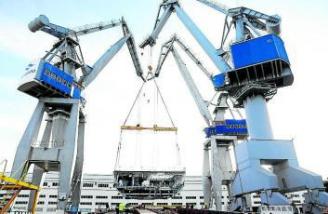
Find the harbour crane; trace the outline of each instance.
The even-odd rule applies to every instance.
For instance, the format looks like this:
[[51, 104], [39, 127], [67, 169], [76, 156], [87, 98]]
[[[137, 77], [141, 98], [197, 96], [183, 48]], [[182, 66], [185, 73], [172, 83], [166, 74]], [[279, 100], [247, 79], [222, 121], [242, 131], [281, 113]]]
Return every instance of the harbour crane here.
[[[175, 34], [171, 39], [162, 45], [158, 62], [155, 72], [155, 77], [159, 77], [163, 65], [170, 52], [173, 56], [181, 74], [197, 106], [206, 123], [211, 129], [206, 128], [207, 138], [204, 144], [203, 163], [203, 181], [204, 203], [207, 208], [212, 204], [212, 195], [215, 200], [215, 206], [218, 210], [222, 206], [221, 201], [222, 193], [221, 188], [222, 184], [229, 186], [234, 177], [231, 158], [229, 152], [231, 148], [231, 142], [235, 143], [239, 139], [245, 139], [247, 135], [246, 121], [233, 119], [223, 120], [225, 118], [213, 117], [209, 109], [208, 102], [206, 102], [200, 93], [199, 90], [188, 69], [174, 45], [174, 44], [178, 44], [183, 51], [188, 55], [203, 73], [207, 76], [209, 80], [212, 80], [212, 74], [205, 68], [203, 64], [183, 42]], [[215, 108], [215, 111], [223, 111], [230, 107], [229, 106], [224, 91], [218, 99], [218, 104]], [[218, 130], [216, 135], [211, 135], [210, 132], [213, 131], [213, 126]], [[209, 149], [211, 152], [211, 165], [209, 162]], [[224, 113], [216, 115], [218, 116], [224, 115]]]
[[[266, 103], [276, 92], [277, 88], [288, 86], [293, 83], [293, 76], [289, 67], [289, 62], [287, 54], [284, 49], [284, 45], [279, 35], [281, 31], [280, 27], [281, 19], [278, 15], [269, 16], [260, 12], [244, 7], [231, 8], [223, 7], [213, 1], [205, 0], [196, 0], [224, 14], [230, 18], [230, 27], [232, 23], [236, 30], [236, 44], [231, 45], [231, 52], [235, 68], [235, 70], [224, 75], [230, 82], [221, 87], [237, 100], [237, 103], [245, 107], [248, 126], [250, 131], [250, 141], [236, 146], [236, 153], [238, 169], [236, 177], [240, 178], [238, 181], [236, 178], [232, 187], [235, 196], [242, 196], [235, 200], [234, 206], [243, 207], [246, 200], [242, 201], [242, 197], [250, 192], [260, 191], [264, 189], [269, 191], [262, 191], [260, 195], [262, 203], [271, 204], [281, 204], [282, 197], [271, 193], [276, 189], [283, 193], [301, 190], [306, 190], [303, 208], [304, 212], [321, 213], [328, 205], [328, 195], [324, 190], [321, 176], [303, 169], [299, 166], [292, 141], [286, 143], [279, 140], [274, 140], [266, 107]], [[261, 168], [261, 164], [267, 164], [272, 166], [273, 171], [268, 174]], [[254, 61], [245, 56], [247, 48], [252, 48], [251, 55], [258, 59]], [[256, 181], [255, 181], [248, 175], [256, 175]], [[265, 53], [276, 54], [276, 57], [271, 57]], [[243, 79], [244, 72], [249, 76]], [[279, 151], [283, 151], [286, 153], [274, 154]], [[226, 38], [230, 31], [226, 31], [225, 37]], [[262, 72], [262, 78], [257, 75]], [[247, 150], [249, 155], [244, 155]], [[268, 45], [273, 42], [276, 45]], [[277, 50], [270, 49], [271, 46]], [[272, 150], [267, 148], [275, 148]], [[256, 163], [253, 159], [257, 159]]]
[[[85, 119], [84, 109], [86, 101], [80, 93], [91, 84], [108, 63], [126, 43], [132, 59], [137, 75], [143, 79], [143, 74], [136, 49], [134, 39], [124, 19], [79, 27], [74, 30], [51, 23], [46, 16], [41, 15], [28, 24], [31, 32], [42, 31], [51, 35], [58, 39], [47, 53], [36, 64], [29, 64], [18, 90], [28, 94], [38, 99], [38, 103], [21, 139], [17, 149], [10, 177], [23, 180], [31, 165], [34, 165], [32, 177], [32, 183], [39, 187], [43, 173], [50, 171], [59, 171], [58, 195], [57, 213], [69, 212], [74, 213], [78, 212], [81, 188], [81, 180], [83, 163]], [[85, 64], [78, 37], [110, 28], [121, 25], [124, 36], [113, 45], [91, 66]], [[32, 208], [34, 195], [30, 194], [29, 212]], [[42, 134], [40, 128], [43, 120], [45, 124]]]
[[[225, 92], [236, 101], [234, 106], [245, 109], [249, 139], [237, 144], [234, 151], [236, 156], [237, 170], [231, 188], [233, 199], [229, 210], [251, 211], [251, 205], [247, 199], [250, 193], [259, 193], [261, 200], [262, 206], [268, 206], [274, 210], [278, 206], [290, 206], [288, 200], [282, 193], [303, 190], [307, 190], [304, 209], [314, 213], [321, 213], [321, 209], [328, 206], [328, 194], [324, 192], [322, 179], [319, 175], [302, 169], [298, 163], [292, 140], [276, 140], [273, 136], [266, 103], [274, 96], [278, 88], [290, 86], [293, 82], [293, 77], [288, 56], [283, 41], [279, 36], [281, 19], [277, 16], [270, 16], [245, 7], [238, 7], [229, 9], [216, 4], [217, 10], [226, 15], [226, 22], [221, 43], [221, 48], [217, 50], [195, 24], [182, 8], [178, 0], [164, 0], [160, 6], [152, 34], [139, 46], [143, 48], [148, 45], [153, 46], [159, 34], [170, 16], [174, 12], [197, 41], [219, 70], [219, 74], [213, 75], [212, 81], [216, 90]], [[235, 26], [235, 40], [230, 46], [230, 54], [234, 66], [230, 66], [223, 56], [229, 53], [222, 51], [223, 45], [232, 26]], [[267, 170], [261, 165], [270, 165], [273, 170]], [[213, 2], [205, 1], [209, 6], [213, 7]], [[217, 135], [213, 131], [211, 135]], [[219, 111], [217, 115], [223, 112]]]

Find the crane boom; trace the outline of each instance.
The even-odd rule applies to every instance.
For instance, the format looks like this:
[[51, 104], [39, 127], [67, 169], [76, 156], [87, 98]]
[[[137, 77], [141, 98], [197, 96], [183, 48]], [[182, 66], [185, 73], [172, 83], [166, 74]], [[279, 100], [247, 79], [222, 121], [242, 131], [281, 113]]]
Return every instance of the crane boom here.
[[189, 89], [200, 112], [208, 126], [210, 126], [213, 120], [206, 103], [202, 97], [195, 83], [188, 70], [186, 65], [183, 61], [178, 53], [173, 46], [172, 51], [172, 53], [177, 64], [179, 68], [180, 72], [184, 79]]
[[206, 69], [201, 61], [191, 52], [190, 48], [185, 45], [176, 35], [174, 38], [177, 43], [185, 52], [195, 63], [207, 77], [211, 80], [212, 80], [212, 74]]
[[103, 28], [99, 28], [100, 25], [96, 25], [99, 27], [94, 27], [94, 25], [90, 25], [89, 27], [83, 28], [85, 29], [78, 32], [84, 31], [84, 35], [88, 33], [92, 33], [101, 30], [116, 26], [121, 24], [123, 33], [123, 37], [119, 40], [104, 53], [96, 62], [92, 67], [88, 66], [86, 67], [88, 71], [86, 75], [82, 77], [81, 82], [84, 87], [88, 86], [97, 76], [100, 72], [108, 63], [121, 49], [126, 42], [132, 60], [136, 71], [137, 76], [139, 76], [144, 82], [143, 71], [139, 59], [135, 43], [133, 36], [130, 31], [127, 24], [123, 18], [118, 22], [113, 21], [108, 24], [104, 25], [103, 24]]
[[219, 55], [217, 49], [213, 45], [201, 31], [197, 26], [181, 7], [177, 0], [166, 0], [160, 5], [160, 9], [163, 8], [164, 10], [160, 17], [160, 11], [156, 20], [155, 26], [151, 34], [145, 41], [141, 43], [140, 47], [143, 48], [148, 45], [153, 46], [158, 36], [168, 19], [172, 12], [175, 11], [178, 17], [203, 49], [221, 73], [225, 73], [232, 69], [227, 62], [223, 58], [223, 57]]
[[[135, 42], [132, 34], [131, 34], [125, 21], [123, 18], [119, 20], [114, 20], [107, 22], [101, 22], [94, 24], [90, 24], [75, 28], [71, 29], [54, 24], [50, 23], [48, 17], [41, 15], [29, 23], [29, 29], [33, 32], [40, 30], [50, 34], [59, 38], [62, 38], [71, 36], [75, 36], [75, 37], [89, 34], [104, 30], [121, 25], [123, 32], [124, 36], [119, 40], [104, 53], [96, 62], [92, 67], [84, 64], [83, 56], [81, 53], [82, 63], [82, 75], [79, 81], [86, 88], [97, 76], [100, 72], [123, 46], [126, 43], [134, 65], [137, 75], [145, 81], [143, 77], [143, 73], [142, 69], [135, 46]], [[49, 54], [45, 55], [48, 56]]]
[[228, 9], [228, 7], [224, 5], [219, 3], [212, 0], [197, 0], [197, 1], [202, 3], [222, 13], [227, 14], [228, 14], [229, 7]]
[[105, 22], [101, 22], [93, 24], [84, 25], [76, 28], [73, 28], [73, 30], [77, 36], [80, 36], [96, 32], [104, 30], [121, 25], [122, 21], [120, 20], [110, 20], [112, 21]]
[[127, 24], [123, 18], [122, 19], [122, 28], [124, 36], [129, 36], [127, 40], [126, 41], [127, 46], [132, 60], [136, 71], [137, 76], [138, 76], [143, 79], [144, 82], [145, 80], [143, 76], [143, 72], [138, 55], [136, 48], [135, 41], [133, 36], [129, 29]]
[[[185, 50], [189, 57], [188, 51], [190, 53], [191, 53], [189, 48], [187, 52], [184, 47], [187, 47], [180, 41], [178, 41], [176, 36], [173, 36], [170, 40], [162, 45], [161, 51], [156, 70], [155, 76], [158, 77], [160, 73], [160, 71], [169, 53], [172, 52], [173, 56], [181, 74], [184, 80], [187, 85], [190, 92], [197, 106], [199, 111], [203, 117], [203, 118], [209, 127], [211, 125], [213, 120], [206, 103], [203, 98], [199, 91], [199, 90], [190, 74], [186, 65], [183, 61], [176, 49], [174, 47], [174, 43], [176, 42], [181, 46], [182, 44], [182, 49]], [[202, 65], [198, 59], [193, 55], [192, 55], [191, 59], [196, 59], [196, 61], [193, 61], [198, 65]], [[205, 69], [207, 73], [207, 70], [203, 67], [201, 68]]]
[[279, 25], [281, 20], [279, 16], [271, 16], [246, 7], [242, 7], [230, 8], [224, 5], [212, 0], [195, 0], [218, 11], [228, 16], [233, 18], [241, 15], [245, 17], [253, 27], [264, 31], [267, 29], [267, 25], [269, 24]]
[[173, 35], [171, 39], [162, 45], [161, 49], [161, 53], [158, 61], [158, 65], [155, 72], [155, 76], [158, 77], [162, 66], [168, 54], [167, 52], [171, 51], [171, 46], [175, 43], [177, 43], [181, 48], [199, 68], [211, 81], [212, 79], [212, 74], [205, 68], [203, 64], [193, 53], [187, 45], [185, 45], [177, 35]]
[[119, 51], [130, 37], [130, 35], [126, 35], [128, 36], [125, 36], [119, 40], [104, 53], [96, 62], [92, 67], [91, 72], [90, 71], [87, 75], [83, 76], [82, 83], [83, 86], [86, 87], [93, 81], [108, 63]]

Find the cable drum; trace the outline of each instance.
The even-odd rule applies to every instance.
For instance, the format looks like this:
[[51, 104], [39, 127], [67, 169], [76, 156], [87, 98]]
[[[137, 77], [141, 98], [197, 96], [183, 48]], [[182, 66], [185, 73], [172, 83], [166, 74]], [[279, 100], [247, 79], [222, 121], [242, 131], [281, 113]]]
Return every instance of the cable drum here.
[[121, 128], [121, 134], [117, 154], [114, 172], [115, 186], [126, 198], [143, 199], [153, 199], [170, 198], [179, 192], [182, 188], [184, 183], [185, 169], [181, 164], [180, 155], [180, 151], [177, 138], [177, 128], [175, 126], [166, 104], [155, 80], [154, 79], [143, 84], [139, 90], [130, 110]]

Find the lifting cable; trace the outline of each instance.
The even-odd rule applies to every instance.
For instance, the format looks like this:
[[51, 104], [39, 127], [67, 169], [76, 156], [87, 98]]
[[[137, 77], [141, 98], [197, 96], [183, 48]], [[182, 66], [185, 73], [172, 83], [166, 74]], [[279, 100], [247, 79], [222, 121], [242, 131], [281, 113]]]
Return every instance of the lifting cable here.
[[[176, 128], [171, 115], [168, 109], [168, 107], [164, 99], [162, 94], [156, 81], [154, 77], [153, 80], [155, 84], [158, 94], [165, 108], [167, 114], [170, 120], [172, 127]], [[177, 165], [180, 166], [181, 166], [181, 161], [180, 148], [177, 137], [177, 129], [176, 129], [175, 134], [175, 144], [177, 151], [176, 150]], [[158, 100], [158, 95], [157, 98]]]
[[[133, 103], [129, 111], [127, 116], [124, 121], [123, 126], [125, 126], [128, 120], [129, 119], [133, 109], [134, 109], [134, 107], [138, 100], [146, 82], [143, 82], [143, 83], [139, 89], [136, 97], [135, 98]], [[120, 137], [118, 146], [116, 158], [115, 165], [115, 170], [117, 167], [119, 162], [121, 146], [122, 144], [122, 140], [123, 130], [121, 129], [120, 133]]]
[[158, 85], [154, 77], [153, 80], [155, 84], [157, 90], [160, 98], [165, 108], [167, 114], [170, 120], [172, 127], [176, 127], [170, 114], [166, 103], [164, 100], [164, 99]]
[[[154, 103], [156, 104], [158, 109], [158, 102], [159, 98], [162, 101], [165, 111], [169, 118], [172, 127], [160, 127], [155, 123], [153, 127], [154, 128], [141, 127], [138, 123], [135, 130], [152, 130], [156, 132], [157, 131], [174, 131], [175, 133], [175, 142], [178, 154], [180, 152], [180, 148], [177, 141], [177, 129], [175, 125], [166, 103], [164, 99], [161, 91], [154, 77], [152, 80], [154, 83], [156, 91], [156, 97], [155, 95], [156, 102]], [[127, 123], [130, 117], [132, 112], [135, 107], [137, 102], [141, 95], [143, 90], [146, 83], [147, 82], [143, 82], [143, 83], [139, 89], [137, 94], [130, 109], [129, 110], [128, 114], [124, 121], [123, 125], [120, 127], [123, 127], [129, 130], [129, 126], [127, 126]], [[115, 164], [115, 169], [117, 169], [119, 164], [120, 158], [120, 154], [122, 146], [123, 128], [121, 128], [120, 135]], [[182, 163], [181, 162], [180, 154], [177, 158], [178, 165]], [[151, 71], [149, 71], [146, 78], [149, 76], [153, 75]], [[154, 113], [159, 111], [158, 110], [155, 105], [154, 109]], [[154, 114], [154, 120], [158, 119], [157, 118]]]

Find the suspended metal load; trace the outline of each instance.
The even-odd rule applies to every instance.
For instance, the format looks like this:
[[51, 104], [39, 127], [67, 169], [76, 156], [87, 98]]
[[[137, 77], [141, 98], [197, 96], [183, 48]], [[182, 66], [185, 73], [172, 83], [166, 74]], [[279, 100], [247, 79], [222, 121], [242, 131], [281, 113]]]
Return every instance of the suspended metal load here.
[[[175, 159], [171, 153], [166, 154], [166, 150], [161, 150], [159, 154], [151, 149], [160, 149], [161, 147], [160, 143], [164, 135], [174, 134], [175, 139], [178, 131], [173, 122], [166, 105], [160, 92], [157, 84], [154, 79], [146, 84], [154, 82], [157, 99], [153, 99], [158, 101], [160, 99], [163, 104], [167, 114], [170, 120], [171, 126], [159, 126], [155, 120], [153, 126], [142, 126], [139, 118], [136, 125], [127, 125], [127, 121], [130, 120], [130, 116], [136, 104], [139, 104], [140, 99], [145, 99], [145, 104], [152, 104], [150, 100], [145, 96], [145, 92], [143, 91], [145, 82], [141, 87], [135, 100], [123, 125], [121, 127], [121, 139], [119, 143], [114, 173], [114, 187], [127, 198], [134, 199], [165, 199], [170, 198], [177, 194], [182, 188], [184, 184], [185, 168], [181, 166], [180, 159], [180, 150], [177, 141], [175, 140], [175, 146], [165, 139], [165, 147], [173, 146], [172, 149], [175, 150], [176, 155]], [[137, 151], [133, 153], [136, 157], [133, 163], [131, 163], [132, 167], [124, 166], [122, 154], [122, 146], [129, 144], [126, 148], [131, 148], [131, 140], [123, 144], [123, 136], [128, 137], [125, 135], [130, 133], [135, 134], [138, 139], [138, 135], [146, 134], [151, 135], [151, 142], [147, 146], [143, 146], [145, 142], [145, 138], [140, 142], [136, 142]], [[145, 157], [148, 158], [152, 156], [158, 158], [159, 155], [165, 156], [165, 159], [173, 159], [173, 166], [170, 166], [169, 163], [164, 163], [165, 167], [162, 167], [161, 164], [156, 164], [156, 160], [146, 161], [146, 167], [140, 159]], [[132, 155], [128, 153], [129, 159], [133, 159]], [[139, 112], [139, 117], [142, 116]], [[141, 154], [146, 153], [146, 155]]]
[[115, 186], [119, 192], [121, 192], [126, 198], [141, 199], [164, 199], [169, 198], [175, 195], [183, 188], [185, 170], [177, 171], [121, 171], [115, 170], [114, 172], [115, 182], [116, 180]]

